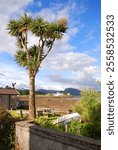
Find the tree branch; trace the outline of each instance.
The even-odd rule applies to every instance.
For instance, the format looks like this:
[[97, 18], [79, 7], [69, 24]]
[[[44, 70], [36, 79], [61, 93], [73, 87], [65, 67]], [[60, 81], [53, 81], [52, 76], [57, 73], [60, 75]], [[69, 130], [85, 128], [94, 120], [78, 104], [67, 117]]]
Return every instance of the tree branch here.
[[52, 42], [46, 54], [42, 57], [41, 61], [44, 60], [51, 50], [52, 48], [52, 46], [55, 40], [55, 38], [53, 38]]
[[[23, 48], [25, 49], [26, 52], [27, 61], [29, 63], [30, 60], [29, 52], [27, 47], [27, 31], [23, 31], [24, 32], [24, 36], [23, 35], [21, 36], [21, 43], [22, 43]], [[23, 34], [23, 33], [22, 34]]]

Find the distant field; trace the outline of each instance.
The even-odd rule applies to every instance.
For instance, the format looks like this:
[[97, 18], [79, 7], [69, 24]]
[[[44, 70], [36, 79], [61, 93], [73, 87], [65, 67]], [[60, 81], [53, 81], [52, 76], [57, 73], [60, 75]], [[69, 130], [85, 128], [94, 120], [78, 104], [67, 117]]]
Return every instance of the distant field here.
[[[64, 96], [57, 96], [59, 97], [55, 96], [36, 96], [36, 106], [37, 110], [39, 107], [40, 109], [43, 108], [47, 108], [59, 110], [65, 110], [65, 111], [73, 109], [73, 107], [79, 100], [79, 98], [75, 100], [75, 98]], [[28, 96], [20, 96], [19, 99], [21, 101], [28, 101]]]

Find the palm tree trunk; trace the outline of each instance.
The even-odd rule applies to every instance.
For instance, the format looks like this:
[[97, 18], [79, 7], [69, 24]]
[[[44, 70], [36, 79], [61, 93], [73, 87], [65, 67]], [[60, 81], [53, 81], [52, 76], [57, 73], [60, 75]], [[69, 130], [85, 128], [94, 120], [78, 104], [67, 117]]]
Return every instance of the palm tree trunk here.
[[34, 75], [30, 75], [29, 80], [30, 78], [30, 85], [29, 98], [29, 119], [34, 120], [35, 116], [36, 118], [36, 113], [35, 100], [35, 76]]

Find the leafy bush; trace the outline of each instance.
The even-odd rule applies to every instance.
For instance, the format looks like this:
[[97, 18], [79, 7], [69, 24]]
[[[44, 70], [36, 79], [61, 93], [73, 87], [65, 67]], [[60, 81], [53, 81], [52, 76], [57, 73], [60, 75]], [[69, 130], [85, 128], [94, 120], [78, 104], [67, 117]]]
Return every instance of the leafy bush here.
[[81, 115], [81, 119], [80, 128], [79, 127], [80, 131], [80, 134], [85, 136], [97, 139], [100, 139], [101, 135], [101, 109], [100, 94], [99, 92], [92, 90], [88, 89], [90, 90], [85, 90], [81, 92], [81, 100], [76, 104], [74, 109]]
[[68, 123], [68, 128], [67, 132], [68, 132], [72, 134], [80, 135], [80, 129], [81, 125], [79, 121], [72, 121]]
[[[101, 130], [99, 125], [97, 125], [96, 126], [93, 124], [88, 122], [82, 123], [78, 121], [73, 121], [69, 123], [68, 124], [68, 132], [72, 134], [85, 136], [90, 138], [99, 139], [100, 139], [100, 135], [101, 137], [100, 132]], [[95, 127], [97, 126], [97, 128]]]
[[54, 129], [58, 130], [62, 132], [65, 130], [64, 127], [59, 124], [55, 125], [53, 125], [53, 121], [58, 118], [56, 117], [48, 117], [50, 118], [44, 117], [37, 117], [35, 120], [35, 124], [42, 126], [42, 127]]
[[23, 114], [21, 115], [19, 111], [19, 113], [15, 110], [10, 110], [9, 112], [13, 118], [17, 119], [18, 120], [22, 120], [20, 119], [27, 120], [28, 118], [28, 114]]
[[101, 135], [101, 129], [99, 125], [97, 126], [96, 126], [93, 124], [89, 122], [85, 122], [87, 123], [81, 123], [80, 131], [80, 135], [86, 136], [90, 138], [99, 139], [100, 139]]
[[79, 102], [75, 105], [75, 111], [76, 111], [81, 115], [81, 119], [83, 122], [86, 121], [92, 121], [90, 122], [100, 121], [101, 115], [101, 106], [100, 97], [100, 93], [96, 91], [92, 90], [88, 89], [90, 90], [85, 90], [81, 92], [81, 98]]
[[26, 120], [27, 117], [25, 115], [22, 119], [19, 115], [17, 115], [15, 111], [10, 111], [10, 113], [4, 109], [5, 108], [0, 107], [0, 142], [1, 142], [0, 144], [5, 145], [8, 147], [5, 149], [10, 150], [14, 147], [15, 141], [15, 122], [23, 120]]
[[9, 115], [11, 114], [7, 112], [4, 108], [0, 107], [0, 137], [1, 143], [2, 143], [8, 146], [7, 148], [8, 150], [11, 149], [12, 145], [13, 147], [14, 135], [14, 131], [15, 123], [15, 119], [13, 119], [11, 115]]

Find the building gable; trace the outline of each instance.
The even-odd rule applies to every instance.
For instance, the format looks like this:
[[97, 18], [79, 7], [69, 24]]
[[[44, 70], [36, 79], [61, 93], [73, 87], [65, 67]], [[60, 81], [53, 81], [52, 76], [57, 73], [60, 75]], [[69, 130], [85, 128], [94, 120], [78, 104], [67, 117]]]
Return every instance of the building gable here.
[[19, 95], [19, 92], [14, 88], [0, 88], [0, 95]]

